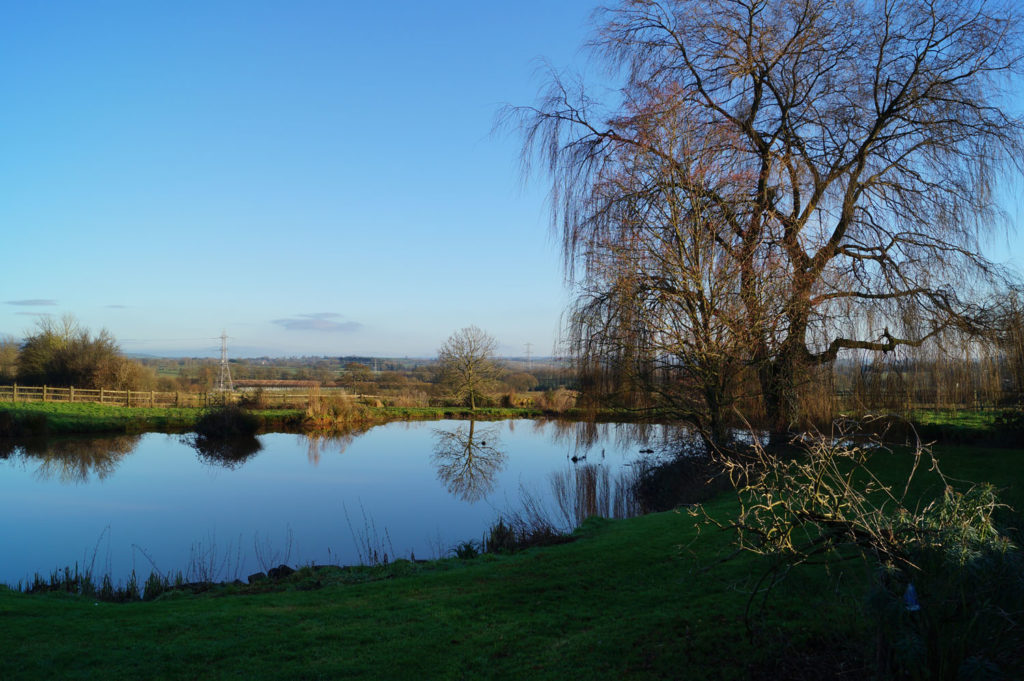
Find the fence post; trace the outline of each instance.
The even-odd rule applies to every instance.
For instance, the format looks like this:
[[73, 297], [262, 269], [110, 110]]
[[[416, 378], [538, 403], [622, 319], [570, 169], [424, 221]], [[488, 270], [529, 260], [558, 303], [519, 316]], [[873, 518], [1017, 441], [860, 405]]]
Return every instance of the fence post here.
[[100, 394], [99, 398], [100, 404], [104, 404], [104, 389], [102, 386], [100, 390]]
[[69, 403], [74, 403], [74, 388], [72, 385], [69, 389]]
[[150, 408], [155, 407], [155, 391], [151, 390], [150, 399]]
[[130, 408], [131, 404], [131, 399], [130, 395], [131, 393], [130, 389], [126, 389], [126, 399], [125, 406]]
[[18, 400], [18, 386], [16, 382], [13, 387], [13, 401], [16, 403]]

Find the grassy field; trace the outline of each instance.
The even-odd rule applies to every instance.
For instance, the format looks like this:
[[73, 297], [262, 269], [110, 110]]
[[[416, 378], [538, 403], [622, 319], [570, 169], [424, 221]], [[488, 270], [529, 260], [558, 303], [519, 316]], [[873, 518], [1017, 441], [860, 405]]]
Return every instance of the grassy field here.
[[73, 433], [166, 431], [170, 432], [188, 430], [202, 412], [192, 408], [155, 407], [127, 407], [89, 403], [0, 402], [0, 413], [7, 413], [13, 422], [30, 431], [43, 431], [55, 434]]
[[[137, 679], [250, 678], [273, 679], [402, 678], [457, 679], [800, 679], [865, 678], [876, 636], [863, 612], [870, 573], [859, 560], [840, 567], [802, 566], [777, 588], [746, 626], [745, 610], [753, 583], [769, 564], [766, 558], [745, 554], [719, 562], [732, 552], [731, 535], [697, 523], [687, 512], [668, 512], [624, 521], [590, 520], [578, 531], [576, 542], [509, 555], [447, 560], [422, 565], [401, 561], [385, 567], [350, 570], [303, 570], [276, 587], [224, 587], [198, 595], [171, 593], [149, 603], [110, 604], [65, 594], [28, 595], [0, 590], [0, 631], [8, 653], [0, 657], [0, 679]], [[989, 480], [1003, 487], [1011, 501], [1020, 501], [1024, 451], [949, 447], [938, 452], [947, 476]], [[875, 459], [879, 473], [897, 479], [911, 464], [907, 454], [884, 454]], [[736, 514], [736, 501], [727, 493], [704, 507], [714, 517], [726, 519]], [[934, 484], [922, 480], [921, 494], [934, 492]]]

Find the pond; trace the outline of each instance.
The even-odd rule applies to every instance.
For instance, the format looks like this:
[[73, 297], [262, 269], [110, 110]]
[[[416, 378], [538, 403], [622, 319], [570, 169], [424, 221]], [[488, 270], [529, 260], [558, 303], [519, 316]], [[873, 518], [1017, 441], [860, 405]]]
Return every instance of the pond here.
[[354, 564], [400, 558], [426, 559], [449, 555], [455, 545], [480, 538], [501, 515], [522, 511], [525, 503], [541, 508], [550, 522], [565, 530], [587, 515], [626, 516], [637, 512], [628, 490], [635, 471], [676, 435], [670, 427], [511, 420], [496, 422], [443, 421], [390, 423], [364, 432], [329, 438], [277, 433], [264, 435], [233, 452], [199, 451], [182, 435], [155, 434], [0, 445], [0, 535], [3, 539], [0, 583], [13, 585], [70, 565], [123, 582], [133, 569], [142, 580], [152, 571], [171, 576], [180, 570], [188, 581], [241, 579], [277, 565]]

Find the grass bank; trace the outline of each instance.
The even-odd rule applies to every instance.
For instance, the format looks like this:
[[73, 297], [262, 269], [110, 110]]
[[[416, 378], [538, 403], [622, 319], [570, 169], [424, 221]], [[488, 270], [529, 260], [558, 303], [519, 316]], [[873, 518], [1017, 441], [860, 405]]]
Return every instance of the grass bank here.
[[915, 434], [923, 443], [934, 442], [953, 445], [958, 444], [1007, 447], [1024, 447], [1024, 412], [1019, 409], [990, 409], [986, 410], [916, 410], [909, 415], [909, 420], [899, 417], [884, 415], [876, 418], [873, 425], [877, 432], [884, 432], [887, 439], [899, 442], [904, 441], [913, 442]]
[[[181, 432], [191, 431], [207, 410], [196, 408], [152, 407], [126, 407], [88, 403], [0, 402], [0, 437], [7, 436], [50, 434], [57, 435], [104, 433]], [[363, 407], [359, 425], [372, 425], [399, 420], [433, 420], [450, 418], [505, 419], [512, 418], [533, 418], [544, 415], [540, 410], [529, 408], [479, 408], [475, 411], [459, 407]], [[302, 431], [306, 412], [296, 409], [265, 409], [251, 411], [259, 420], [263, 431]]]
[[[402, 562], [357, 578], [343, 573], [300, 571], [275, 592], [232, 595], [232, 587], [199, 595], [170, 594], [150, 603], [108, 604], [66, 595], [31, 596], [0, 590], [0, 629], [11, 654], [0, 657], [0, 677], [7, 679], [66, 678], [138, 679], [143, 678], [335, 678], [526, 679], [767, 678], [778, 670], [780, 650], [810, 650], [824, 644], [845, 646], [862, 638], [859, 625], [831, 595], [829, 578], [816, 572], [801, 579], [799, 593], [785, 586], [764, 612], [764, 636], [748, 641], [743, 626], [744, 591], [758, 566], [748, 558], [729, 562], [705, 574], [698, 569], [728, 547], [728, 537], [716, 533], [701, 538], [695, 554], [679, 547], [696, 539], [692, 519], [685, 514], [667, 513], [626, 521], [590, 521], [575, 543], [508, 556], [443, 561], [426, 566]], [[729, 503], [719, 503], [715, 510], [728, 512]]]

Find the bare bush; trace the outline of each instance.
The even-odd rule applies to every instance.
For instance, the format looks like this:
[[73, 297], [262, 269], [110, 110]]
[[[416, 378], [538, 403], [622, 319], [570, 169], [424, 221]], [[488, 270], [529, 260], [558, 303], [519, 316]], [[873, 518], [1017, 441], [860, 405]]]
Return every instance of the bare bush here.
[[549, 390], [535, 398], [535, 403], [537, 407], [547, 412], [562, 413], [574, 407], [576, 403], [577, 393], [562, 387], [553, 390]]
[[[715, 525], [735, 531], [739, 549], [772, 557], [748, 603], [748, 626], [756, 596], [766, 597], [773, 586], [795, 567], [806, 563], [836, 563], [858, 558], [876, 567], [869, 611], [879, 629], [878, 664], [882, 673], [898, 677], [928, 669], [929, 678], [957, 678], [963, 664], [976, 663], [996, 669], [1024, 644], [1024, 634], [1015, 623], [1024, 615], [1024, 562], [1019, 549], [996, 527], [995, 514], [1000, 505], [991, 484], [962, 484], [958, 490], [941, 472], [930, 451], [919, 445], [913, 453], [910, 473], [893, 483], [879, 478], [868, 464], [874, 455], [897, 456], [874, 441], [858, 444], [841, 434], [806, 438], [801, 452], [785, 456], [769, 455], [756, 443], [742, 454], [722, 461], [737, 491], [741, 511], [735, 521], [718, 521], [697, 510], [693, 511]], [[937, 499], [923, 500], [913, 491], [921, 474], [933, 478], [943, 492]]]

